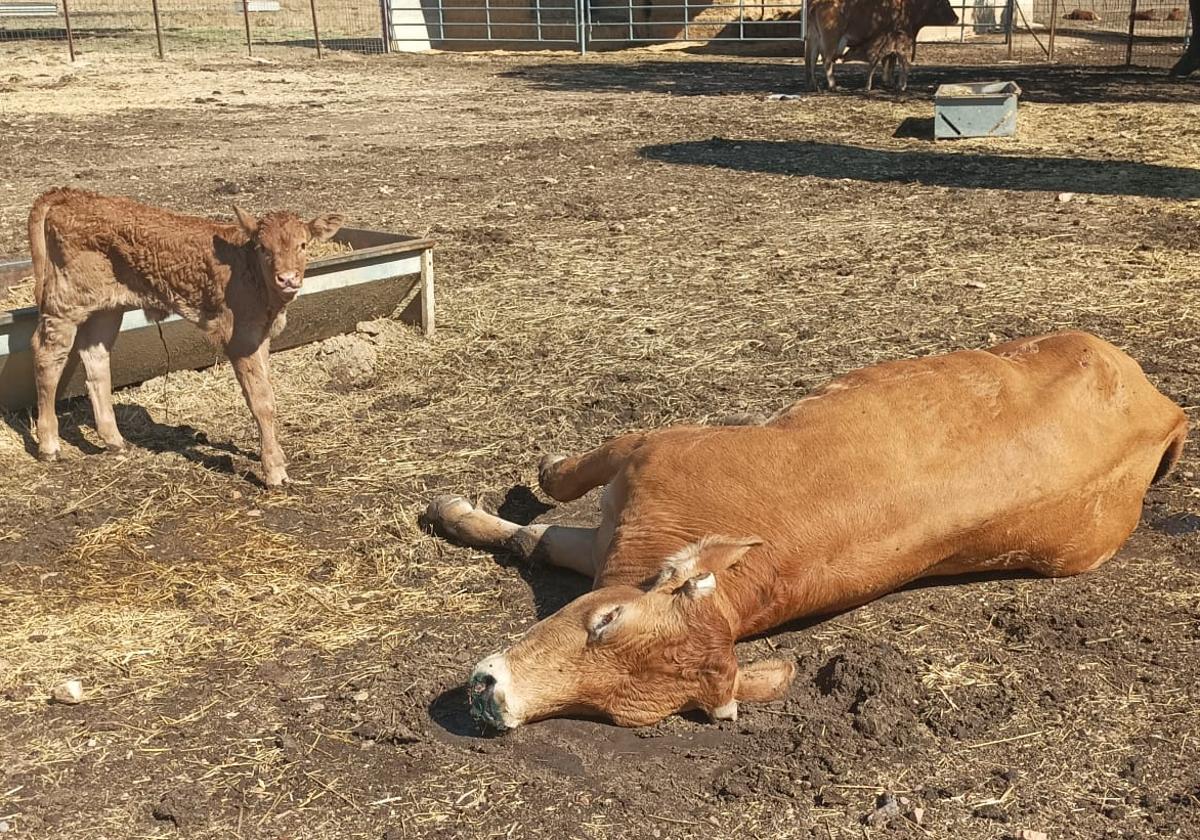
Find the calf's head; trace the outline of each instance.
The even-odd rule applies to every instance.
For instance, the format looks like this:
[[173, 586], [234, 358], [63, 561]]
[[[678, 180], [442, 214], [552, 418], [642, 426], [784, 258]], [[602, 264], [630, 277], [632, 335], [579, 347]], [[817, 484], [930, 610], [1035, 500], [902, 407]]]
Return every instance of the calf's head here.
[[766, 701], [784, 695], [795, 671], [793, 663], [774, 660], [739, 667], [734, 650], [734, 600], [723, 589], [739, 571], [735, 564], [758, 541], [706, 538], [666, 560], [657, 579], [644, 589], [628, 586], [603, 587], [584, 595], [529, 630], [513, 647], [480, 661], [469, 678], [468, 695], [472, 716], [497, 728], [507, 730], [528, 722], [561, 715], [602, 716], [622, 726], [650, 725], [679, 710], [701, 709], [714, 719], [736, 719], [738, 701]]
[[311, 242], [329, 240], [342, 226], [343, 218], [336, 214], [325, 214], [306, 222], [290, 212], [275, 210], [258, 219], [235, 205], [234, 209], [238, 222], [250, 239], [261, 276], [270, 289], [286, 303], [295, 297], [300, 290], [308, 260], [308, 249]]

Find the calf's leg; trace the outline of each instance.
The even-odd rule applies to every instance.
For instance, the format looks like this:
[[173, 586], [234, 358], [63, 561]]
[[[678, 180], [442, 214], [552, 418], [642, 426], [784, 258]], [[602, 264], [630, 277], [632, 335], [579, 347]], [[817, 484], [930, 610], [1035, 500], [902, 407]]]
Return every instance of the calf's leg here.
[[454, 542], [474, 548], [511, 551], [527, 559], [542, 558], [553, 565], [569, 569], [590, 578], [595, 576], [594, 548], [596, 529], [542, 524], [521, 526], [481, 510], [461, 496], [441, 496], [429, 504], [423, 518], [437, 533]]
[[78, 329], [78, 348], [81, 361], [85, 369], [87, 390], [93, 409], [97, 431], [110, 452], [118, 452], [126, 450], [126, 444], [117, 426], [111, 398], [111, 382], [110, 353], [118, 334], [122, 318], [122, 312], [109, 310], [93, 313]]
[[248, 406], [258, 426], [260, 434], [260, 456], [263, 467], [265, 484], [277, 488], [289, 480], [286, 471], [286, 459], [277, 439], [275, 424], [275, 402], [269, 376], [268, 356], [269, 352], [268, 344], [264, 341], [254, 352], [243, 355], [231, 355], [231, 363]]
[[75, 340], [77, 325], [66, 319], [42, 314], [32, 340], [38, 408], [38, 455], [42, 460], [53, 461], [59, 457], [61, 446], [58, 434], [58, 422], [55, 410], [55, 399], [60, 379]]

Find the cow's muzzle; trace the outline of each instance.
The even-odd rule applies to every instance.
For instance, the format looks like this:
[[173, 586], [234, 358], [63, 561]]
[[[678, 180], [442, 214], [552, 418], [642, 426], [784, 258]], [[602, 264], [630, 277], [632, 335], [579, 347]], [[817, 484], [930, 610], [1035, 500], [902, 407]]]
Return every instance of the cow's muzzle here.
[[298, 272], [292, 271], [277, 274], [275, 280], [277, 287], [282, 295], [289, 298], [297, 295], [300, 290], [303, 278]]
[[496, 678], [488, 673], [475, 672], [472, 676], [468, 685], [468, 700], [471, 715], [477, 720], [500, 730], [504, 730], [508, 728], [503, 718], [499, 703], [496, 697]]

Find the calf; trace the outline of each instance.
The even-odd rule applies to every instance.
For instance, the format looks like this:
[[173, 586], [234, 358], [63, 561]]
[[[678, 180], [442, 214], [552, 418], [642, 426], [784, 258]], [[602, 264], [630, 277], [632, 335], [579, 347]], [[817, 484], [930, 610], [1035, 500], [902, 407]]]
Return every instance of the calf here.
[[562, 714], [602, 715], [621, 725], [649, 725], [678, 710], [697, 707], [716, 719], [736, 717], [738, 702], [774, 699], [786, 692], [795, 666], [782, 660], [739, 665], [733, 643], [802, 616], [834, 613], [868, 602], [917, 578], [989, 570], [1029, 570], [1051, 577], [1093, 570], [1113, 556], [1138, 523], [1147, 486], [1167, 473], [1180, 456], [1188, 427], [1183, 411], [1153, 387], [1134, 360], [1101, 339], [1082, 333], [1064, 333], [1006, 343], [994, 348], [884, 364], [841, 376], [762, 425], [676, 428], [622, 436], [582, 456], [543, 459], [539, 484], [553, 498], [567, 502], [604, 485], [599, 527], [519, 526], [479, 510], [460, 496], [432, 501], [425, 517], [444, 535], [463, 544], [534, 555], [591, 577], [595, 589], [539, 623], [509, 649], [480, 661], [469, 679], [468, 699], [474, 715], [499, 729]]
[[819, 56], [823, 61], [827, 83], [830, 90], [836, 89], [833, 69], [845, 46], [860, 47], [884, 36], [907, 35], [912, 44], [923, 26], [952, 26], [959, 22], [948, 0], [811, 0], [808, 6], [808, 25], [806, 31], [806, 75], [810, 88], [818, 89], [814, 68]]
[[328, 213], [305, 222], [290, 212], [272, 212], [258, 219], [235, 206], [236, 225], [176, 213], [121, 198], [72, 189], [52, 189], [36, 199], [28, 219], [39, 322], [32, 341], [38, 401], [38, 452], [43, 460], [54, 460], [61, 453], [54, 397], [72, 346], [78, 347], [98, 432], [110, 451], [122, 451], [126, 445], [114, 419], [109, 359], [125, 309], [140, 307], [155, 321], [172, 312], [197, 325], [227, 354], [260, 433], [265, 484], [276, 487], [288, 480], [285, 457], [276, 439], [274, 399], [268, 372], [269, 341], [286, 326], [285, 308], [302, 287], [309, 241], [330, 239], [343, 224], [340, 216]]

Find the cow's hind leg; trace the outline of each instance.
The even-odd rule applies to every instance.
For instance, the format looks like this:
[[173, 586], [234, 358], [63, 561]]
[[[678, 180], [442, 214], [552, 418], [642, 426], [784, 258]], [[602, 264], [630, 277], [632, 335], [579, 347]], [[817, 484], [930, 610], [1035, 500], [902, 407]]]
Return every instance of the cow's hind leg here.
[[558, 501], [566, 502], [578, 499], [594, 488], [609, 484], [627, 460], [645, 441], [651, 433], [641, 432], [620, 436], [595, 449], [578, 456], [547, 455], [543, 457], [539, 465], [539, 486], [551, 497]]
[[120, 452], [126, 450], [126, 443], [117, 427], [111, 394], [110, 354], [120, 329], [123, 313], [109, 310], [94, 313], [79, 327], [77, 344], [81, 361], [85, 369], [87, 390], [93, 409], [97, 431], [110, 452]]
[[61, 450], [55, 404], [58, 385], [72, 348], [77, 331], [77, 325], [66, 319], [42, 314], [32, 340], [38, 408], [38, 456], [43, 460], [52, 461], [57, 459]]
[[509, 551], [527, 559], [543, 559], [550, 564], [575, 571], [590, 578], [595, 576], [594, 548], [596, 529], [542, 524], [521, 526], [481, 510], [461, 496], [441, 496], [429, 504], [423, 518], [439, 535], [459, 544], [480, 549]]

